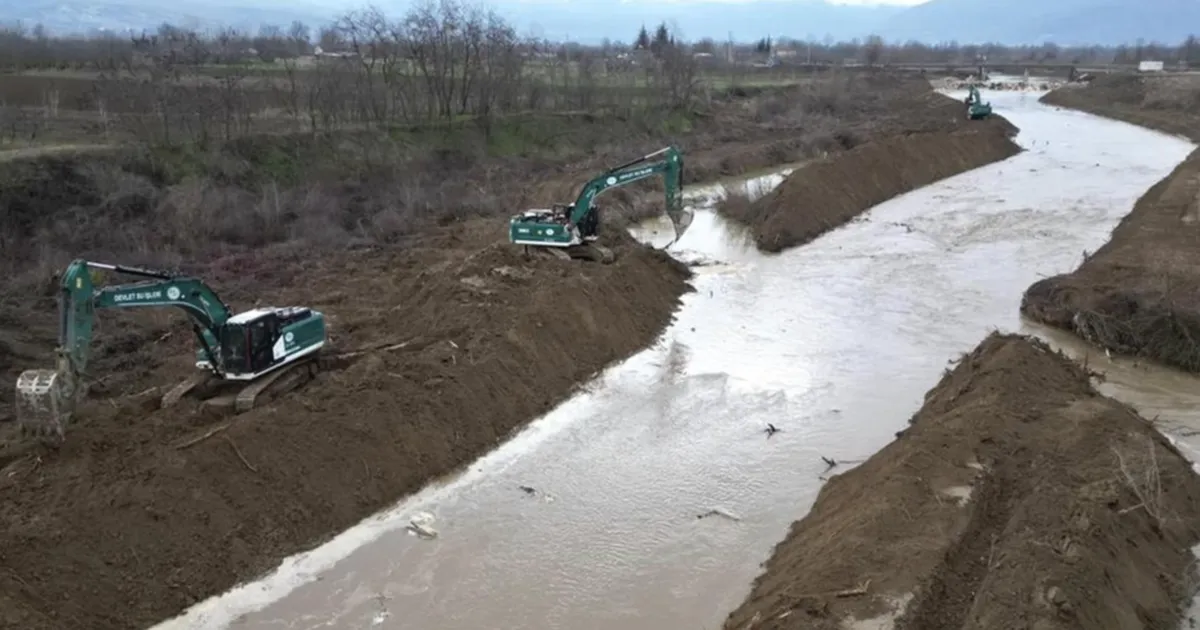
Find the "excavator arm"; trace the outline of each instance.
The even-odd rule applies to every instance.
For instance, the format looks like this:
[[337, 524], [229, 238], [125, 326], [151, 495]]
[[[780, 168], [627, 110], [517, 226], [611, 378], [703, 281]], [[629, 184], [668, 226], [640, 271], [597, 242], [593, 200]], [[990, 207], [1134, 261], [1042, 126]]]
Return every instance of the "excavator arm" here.
[[[569, 219], [573, 224], [580, 225], [585, 223], [593, 211], [593, 203], [596, 197], [608, 189], [617, 188], [645, 179], [661, 175], [664, 179], [664, 186], [666, 202], [666, 211], [676, 228], [677, 238], [687, 227], [691, 217], [684, 215], [682, 199], [683, 177], [683, 161], [681, 153], [672, 145], [613, 168], [587, 182], [583, 187], [572, 208]], [[656, 160], [660, 156], [665, 156]]]
[[[60, 280], [59, 311], [59, 340], [55, 370], [27, 370], [19, 376], [17, 385], [18, 419], [23, 427], [40, 434], [53, 433], [62, 436], [82, 392], [82, 378], [88, 366], [96, 308], [176, 307], [186, 312], [193, 323], [193, 329], [214, 370], [220, 363], [215, 359], [219, 348], [219, 329], [230, 317], [229, 309], [212, 289], [197, 279], [138, 268], [75, 260], [64, 271]], [[96, 288], [93, 282], [93, 270], [105, 270], [143, 278], [141, 282]]]

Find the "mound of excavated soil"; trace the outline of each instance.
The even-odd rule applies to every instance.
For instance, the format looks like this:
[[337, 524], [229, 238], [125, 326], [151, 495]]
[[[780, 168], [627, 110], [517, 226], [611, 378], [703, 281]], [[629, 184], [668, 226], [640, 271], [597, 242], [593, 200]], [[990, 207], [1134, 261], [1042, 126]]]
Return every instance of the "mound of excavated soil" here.
[[[899, 613], [894, 627], [904, 630], [1031, 628], [1126, 629], [1173, 628], [1187, 587], [1195, 582], [1190, 547], [1200, 539], [1200, 478], [1177, 450], [1131, 409], [1095, 392], [1082, 369], [1040, 342], [1019, 336], [992, 334], [927, 394], [925, 405], [896, 440], [855, 469], [828, 480], [810, 511], [777, 547], [745, 603], [727, 618], [727, 630], [827, 629], [893, 627], [881, 621]], [[878, 621], [852, 626], [850, 619]]]
[[863, 212], [892, 198], [945, 178], [1010, 157], [1020, 152], [1005, 125], [987, 122], [979, 129], [954, 132], [935, 132], [893, 137], [869, 143], [799, 168], [772, 192], [752, 202], [734, 197], [720, 208], [723, 215], [751, 228], [759, 250], [777, 252], [809, 242], [830, 230], [842, 226]]
[[[92, 398], [59, 453], [0, 442], [0, 627], [34, 630], [142, 628], [274, 567], [282, 558], [310, 547], [480, 455], [570, 395], [577, 385], [608, 364], [647, 346], [668, 323], [686, 286], [687, 269], [664, 254], [643, 248], [620, 234], [610, 234], [619, 258], [613, 265], [545, 260], [530, 263], [503, 240], [503, 223], [477, 220], [431, 235], [414, 251], [349, 251], [336, 260], [306, 259], [304, 251], [279, 260], [245, 255], [221, 261], [206, 275], [238, 311], [260, 302], [307, 304], [326, 312], [337, 349], [394, 346], [365, 354], [340, 371], [327, 372], [306, 387], [244, 415], [211, 437], [186, 445], [225, 423], [185, 405], [182, 410], [145, 410], [166, 385], [191, 371], [182, 315], [167, 323], [144, 322], [140, 344], [127, 345], [124, 361], [141, 362], [147, 369], [100, 360], [105, 391], [149, 394]], [[112, 336], [112, 322], [130, 314], [103, 312], [100, 337]], [[263, 295], [249, 292], [254, 285], [277, 287]]]

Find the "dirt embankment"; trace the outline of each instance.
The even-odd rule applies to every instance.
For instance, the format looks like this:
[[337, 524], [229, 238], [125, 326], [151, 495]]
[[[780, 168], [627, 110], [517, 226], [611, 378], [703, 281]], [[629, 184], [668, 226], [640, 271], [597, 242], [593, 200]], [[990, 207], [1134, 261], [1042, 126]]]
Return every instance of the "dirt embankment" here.
[[901, 110], [914, 127], [900, 134], [883, 137], [805, 165], [795, 171], [777, 188], [761, 198], [752, 201], [744, 195], [732, 195], [719, 207], [722, 214], [750, 228], [759, 250], [777, 252], [809, 242], [828, 231], [844, 225], [863, 212], [894, 197], [951, 176], [1011, 157], [1021, 151], [1011, 138], [1017, 130], [999, 115], [985, 121], [965, 121], [962, 102], [930, 92]]
[[[1086, 258], [1075, 271], [1040, 280], [1026, 290], [1020, 311], [1032, 319], [1074, 332], [1092, 343], [1119, 353], [1144, 357], [1193, 372], [1200, 371], [1200, 264], [1195, 261], [1196, 244], [1200, 241], [1200, 152], [1194, 152], [1166, 178], [1151, 188], [1115, 229], [1108, 243]], [[1200, 81], [1192, 77], [1100, 77], [1089, 87], [1072, 86], [1047, 94], [1044, 101], [1200, 139], [1200, 116], [1194, 115], [1192, 105], [1200, 95]]]
[[[114, 377], [103, 384], [110, 397], [93, 396], [60, 452], [4, 450], [0, 464], [0, 628], [142, 628], [273, 567], [280, 559], [309, 547], [478, 456], [571, 394], [575, 386], [609, 363], [648, 345], [670, 319], [689, 274], [685, 267], [614, 232], [619, 258], [613, 265], [525, 261], [516, 250], [496, 240], [492, 222], [478, 222], [430, 235], [423, 247], [402, 253], [348, 252], [338, 260], [296, 261], [283, 275], [235, 262], [212, 272], [216, 286], [237, 286], [235, 272], [252, 273], [258, 282], [278, 281], [278, 287], [260, 294], [235, 289], [224, 296], [245, 308], [255, 301], [308, 304], [331, 315], [331, 335], [340, 349], [405, 343], [404, 347], [372, 353], [271, 404], [238, 417], [232, 426], [193, 446], [178, 447], [224, 423], [184, 411], [148, 411], [160, 389], [137, 395], [141, 389], [189, 374], [186, 332], [159, 319], [159, 342], [127, 348], [118, 356], [110, 339], [97, 370]], [[122, 314], [102, 314], [102, 335]]]
[[1175, 627], [1182, 600], [1198, 582], [1190, 547], [1200, 540], [1200, 479], [1182, 455], [1145, 420], [1127, 407], [1094, 391], [1083, 369], [1037, 340], [993, 333], [927, 394], [926, 403], [896, 440], [855, 469], [829, 479], [810, 511], [777, 547], [745, 603], [728, 617], [726, 630], [838, 629], [892, 625], [853, 625], [849, 620], [894, 619], [897, 630], [1025, 628], [1107, 630]]
[[1200, 93], [1200, 80], [1193, 76], [1174, 76], [1152, 77], [1133, 75], [1100, 75], [1088, 84], [1070, 84], [1044, 95], [1039, 101], [1051, 105], [1075, 109], [1173, 134], [1186, 136], [1200, 143], [1200, 117], [1195, 108], [1196, 98]]

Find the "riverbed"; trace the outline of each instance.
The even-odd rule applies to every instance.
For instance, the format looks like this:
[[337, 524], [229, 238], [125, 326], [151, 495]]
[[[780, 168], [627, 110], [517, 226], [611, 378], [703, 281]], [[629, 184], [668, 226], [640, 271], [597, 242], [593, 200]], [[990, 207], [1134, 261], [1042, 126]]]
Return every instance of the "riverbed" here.
[[[809, 507], [827, 474], [840, 472], [893, 439], [949, 364], [993, 329], [1025, 331], [1017, 313], [1022, 293], [1035, 279], [1076, 267], [1084, 251], [1094, 251], [1143, 192], [1170, 171], [1193, 147], [1186, 141], [1117, 122], [1039, 105], [1036, 93], [989, 93], [993, 106], [1022, 130], [1016, 141], [1028, 150], [1006, 161], [960, 175], [882, 204], [852, 224], [783, 255], [765, 256], [711, 211], [702, 211], [672, 252], [697, 262], [695, 288], [657, 345], [608, 371], [573, 398], [455, 478], [447, 480], [307, 554], [295, 557], [266, 579], [203, 603], [157, 628], [311, 628], [648, 630], [716, 628], [742, 600], [773, 546]], [[416, 537], [404, 529], [414, 515], [429, 512], [436, 538]], [[692, 203], [703, 206], [721, 193], [713, 188], [691, 191]]]

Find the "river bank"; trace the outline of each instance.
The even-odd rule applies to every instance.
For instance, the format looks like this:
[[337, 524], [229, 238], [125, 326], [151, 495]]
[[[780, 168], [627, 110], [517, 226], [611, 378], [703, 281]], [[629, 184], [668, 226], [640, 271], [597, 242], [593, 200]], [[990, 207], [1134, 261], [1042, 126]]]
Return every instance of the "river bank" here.
[[[1084, 258], [1075, 270], [1043, 279], [1029, 287], [1022, 302], [1022, 313], [1037, 321], [1071, 331], [1093, 344], [1113, 352], [1148, 359], [1191, 372], [1200, 372], [1200, 270], [1194, 255], [1200, 227], [1200, 151], [1185, 159], [1173, 172], [1147, 191], [1112, 233], [1108, 242], [1094, 252], [1084, 252]], [[1070, 85], [1045, 95], [1044, 103], [1077, 109], [1200, 141], [1200, 116], [1196, 116], [1191, 104], [1200, 92], [1200, 81], [1190, 76], [1172, 77], [1099, 77], [1089, 86]]]

